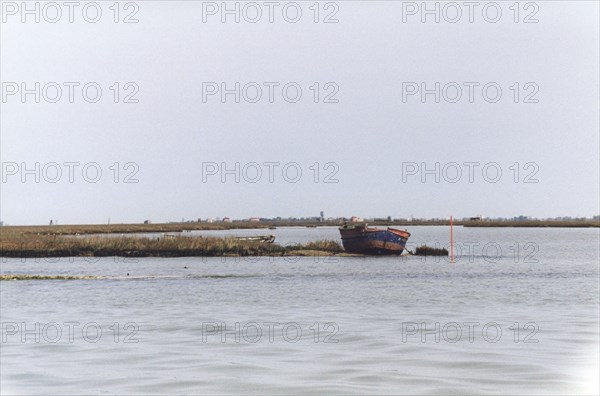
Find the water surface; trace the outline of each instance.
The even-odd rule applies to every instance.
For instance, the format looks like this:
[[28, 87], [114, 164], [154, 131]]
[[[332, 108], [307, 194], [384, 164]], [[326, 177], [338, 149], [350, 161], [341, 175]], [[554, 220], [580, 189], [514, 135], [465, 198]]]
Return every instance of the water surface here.
[[[599, 304], [598, 231], [594, 229], [558, 229], [456, 228], [457, 256], [455, 264], [444, 258], [400, 257], [154, 258], [132, 259], [114, 258], [2, 259], [2, 273], [89, 275], [107, 276], [101, 280], [6, 281], [0, 283], [0, 316], [3, 331], [0, 353], [2, 393], [40, 394], [273, 393], [303, 393], [536, 394], [597, 393]], [[313, 240], [339, 238], [335, 227], [234, 231], [236, 235], [276, 234], [279, 243], [302, 243]], [[422, 243], [445, 245], [448, 241], [448, 227], [411, 227], [410, 248]], [[233, 231], [202, 232], [220, 236]]]

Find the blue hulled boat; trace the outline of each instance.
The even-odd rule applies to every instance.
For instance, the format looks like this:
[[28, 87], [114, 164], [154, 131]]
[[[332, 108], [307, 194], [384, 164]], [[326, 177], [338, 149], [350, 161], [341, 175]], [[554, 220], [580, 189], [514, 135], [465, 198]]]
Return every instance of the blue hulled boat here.
[[403, 251], [407, 241], [411, 234], [404, 230], [400, 230], [388, 227], [387, 229], [369, 228], [367, 224], [348, 225], [346, 222], [339, 230], [341, 235], [343, 246], [346, 251], [352, 253], [383, 255], [400, 255]]

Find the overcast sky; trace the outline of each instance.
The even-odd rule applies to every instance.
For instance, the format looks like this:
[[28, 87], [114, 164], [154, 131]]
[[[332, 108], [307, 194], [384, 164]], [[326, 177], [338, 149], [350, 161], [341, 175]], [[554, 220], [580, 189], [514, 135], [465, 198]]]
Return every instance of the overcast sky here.
[[239, 23], [235, 23], [235, 2], [226, 3], [233, 13], [221, 13], [221, 2], [179, 1], [121, 2], [117, 13], [113, 2], [81, 3], [72, 9], [73, 22], [69, 23], [69, 7], [39, 2], [39, 15], [23, 13], [21, 2], [2, 2], [1, 33], [1, 156], [2, 164], [1, 219], [8, 224], [84, 223], [166, 221], [228, 216], [232, 218], [318, 215], [322, 209], [326, 216], [460, 217], [481, 214], [485, 216], [593, 216], [599, 214], [599, 10], [597, 1], [560, 2], [556, 1], [479, 3], [473, 10], [461, 3], [439, 3], [439, 24], [435, 14], [422, 14], [421, 3], [381, 1], [321, 2], [317, 10], [313, 2], [239, 3]]

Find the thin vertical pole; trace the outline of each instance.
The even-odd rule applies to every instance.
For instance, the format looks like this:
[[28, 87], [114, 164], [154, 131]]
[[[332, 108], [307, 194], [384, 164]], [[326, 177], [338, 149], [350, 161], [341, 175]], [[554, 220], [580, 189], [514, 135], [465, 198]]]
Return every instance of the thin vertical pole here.
[[453, 216], [450, 216], [450, 255], [451, 263], [454, 263], [454, 251], [453, 232]]

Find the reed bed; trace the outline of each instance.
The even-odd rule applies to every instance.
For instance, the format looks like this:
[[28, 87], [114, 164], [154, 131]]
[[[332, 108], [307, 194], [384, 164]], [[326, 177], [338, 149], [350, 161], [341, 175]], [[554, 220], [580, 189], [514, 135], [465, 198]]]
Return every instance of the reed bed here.
[[160, 233], [205, 230], [249, 229], [250, 228], [268, 228], [269, 224], [263, 223], [238, 222], [234, 223], [186, 223], [132, 224], [99, 224], [63, 225], [13, 226], [5, 226], [0, 228], [0, 232], [12, 233], [53, 235], [116, 234], [149, 233]]
[[415, 251], [414, 255], [421, 256], [448, 256], [448, 250], [444, 248], [437, 248], [431, 247], [424, 245], [420, 245], [422, 246], [417, 247]]
[[327, 240], [321, 240], [319, 241], [311, 242], [304, 244], [291, 245], [286, 247], [288, 250], [295, 251], [319, 251], [333, 253], [343, 253], [345, 252], [343, 248], [339, 242]]
[[198, 256], [208, 257], [225, 256], [252, 256], [291, 255], [297, 252], [320, 251], [332, 254], [344, 252], [338, 243], [330, 241], [321, 241], [289, 246], [283, 246], [273, 243], [266, 243], [258, 241], [246, 241], [233, 238], [219, 238], [196, 236], [182, 236], [153, 238], [130, 236], [82, 236], [78, 237], [50, 235], [3, 233], [0, 236], [0, 256], [9, 257], [65, 257], [88, 256], [101, 257], [112, 256], [135, 257], [175, 257]]
[[504, 221], [481, 221], [454, 223], [468, 227], [515, 227], [520, 228], [524, 227], [543, 228], [596, 228], [600, 227], [600, 221], [588, 219], [589, 220], [535, 220], [513, 221], [508, 220]]

